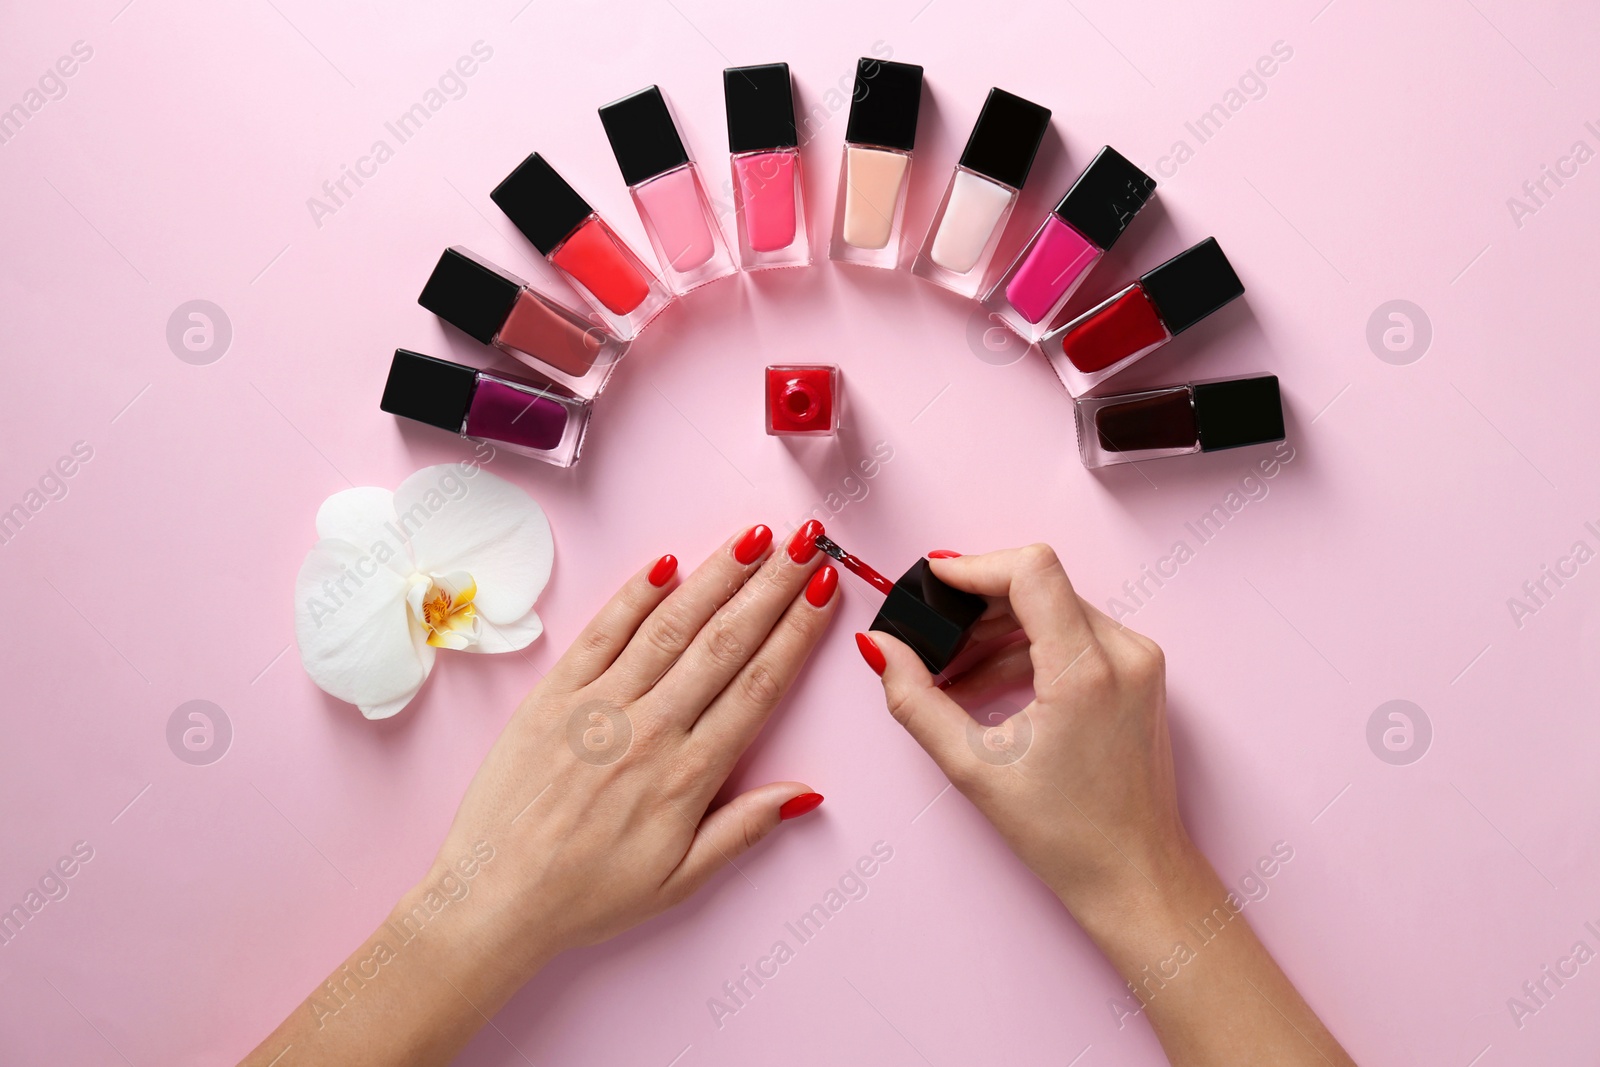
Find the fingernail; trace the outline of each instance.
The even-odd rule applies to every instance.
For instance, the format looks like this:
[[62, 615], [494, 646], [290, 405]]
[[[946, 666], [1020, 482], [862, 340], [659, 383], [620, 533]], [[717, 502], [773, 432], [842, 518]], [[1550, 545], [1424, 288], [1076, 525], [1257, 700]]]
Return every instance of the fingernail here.
[[930, 551], [928, 554], [928, 559], [942, 559], [959, 558], [961, 553], [945, 549]]
[[772, 542], [772, 530], [764, 525], [756, 525], [747, 530], [734, 547], [733, 554], [736, 561], [742, 565], [749, 565], [762, 556]]
[[819, 521], [813, 519], [806, 522], [801, 526], [789, 543], [787, 551], [792, 561], [798, 565], [808, 564], [818, 551], [814, 540], [825, 532], [823, 524]]
[[823, 795], [815, 792], [807, 792], [792, 798], [781, 805], [779, 811], [781, 821], [789, 820], [806, 814], [814, 810], [821, 805], [824, 799]]
[[855, 636], [858, 649], [866, 662], [879, 676], [883, 675], [887, 665], [885, 657], [871, 637], [864, 633], [858, 632]]
[[838, 584], [838, 571], [830, 565], [825, 565], [813, 574], [806, 587], [805, 595], [808, 602], [814, 607], [820, 608], [826, 605], [833, 596]]
[[648, 579], [651, 585], [655, 587], [661, 587], [669, 581], [677, 570], [678, 562], [675, 556], [668, 554], [663, 556], [657, 561], [649, 572]]

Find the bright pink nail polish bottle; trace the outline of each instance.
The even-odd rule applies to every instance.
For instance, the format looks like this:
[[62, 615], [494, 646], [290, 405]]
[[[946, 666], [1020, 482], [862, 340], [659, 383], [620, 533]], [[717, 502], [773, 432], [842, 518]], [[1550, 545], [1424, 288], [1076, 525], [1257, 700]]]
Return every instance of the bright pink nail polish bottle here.
[[724, 69], [725, 101], [741, 265], [744, 270], [810, 265], [811, 255], [804, 210], [802, 173], [789, 68], [786, 62]]
[[617, 162], [634, 200], [668, 286], [679, 294], [737, 271], [696, 169], [660, 89], [654, 85], [598, 109]]

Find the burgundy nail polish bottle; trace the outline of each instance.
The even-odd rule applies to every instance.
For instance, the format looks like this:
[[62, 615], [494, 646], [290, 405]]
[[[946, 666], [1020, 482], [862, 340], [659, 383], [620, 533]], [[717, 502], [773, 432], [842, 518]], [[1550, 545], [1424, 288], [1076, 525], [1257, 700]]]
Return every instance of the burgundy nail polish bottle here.
[[786, 62], [724, 69], [724, 90], [741, 265], [744, 270], [804, 266], [812, 262], [805, 217], [802, 173], [790, 71]]
[[1091, 469], [1122, 463], [1221, 450], [1284, 440], [1285, 428], [1278, 377], [1272, 374], [1212, 380], [1171, 387], [1116, 395], [1078, 398], [1073, 405], [1082, 464]]
[[459, 246], [444, 251], [417, 302], [478, 341], [499, 348], [580, 396], [591, 398], [600, 393], [628, 345], [588, 318], [529, 287], [525, 282]]
[[483, 371], [400, 348], [395, 352], [380, 406], [386, 412], [439, 427], [464, 437], [485, 439], [507, 449], [561, 467], [571, 466], [579, 458], [591, 410], [591, 401], [575, 397], [555, 385]]
[[653, 247], [664, 279], [675, 294], [682, 294], [702, 284], [737, 272], [695, 166], [685, 147], [677, 125], [659, 88], [654, 85], [599, 108], [599, 115], [618, 164]]
[[957, 589], [934, 576], [928, 558], [919, 558], [895, 583], [824, 535], [816, 537], [817, 547], [887, 597], [869, 629], [893, 634], [914, 650], [933, 674], [941, 672], [964, 650], [973, 628], [988, 607], [985, 598]]
[[1215, 238], [1208, 238], [1153, 269], [1124, 290], [1070, 322], [1044, 335], [1040, 346], [1071, 396], [1081, 396], [1244, 293], [1244, 288]]
[[833, 365], [773, 365], [766, 368], [766, 427], [768, 435], [819, 436], [835, 434], [840, 426], [842, 393], [840, 369]]

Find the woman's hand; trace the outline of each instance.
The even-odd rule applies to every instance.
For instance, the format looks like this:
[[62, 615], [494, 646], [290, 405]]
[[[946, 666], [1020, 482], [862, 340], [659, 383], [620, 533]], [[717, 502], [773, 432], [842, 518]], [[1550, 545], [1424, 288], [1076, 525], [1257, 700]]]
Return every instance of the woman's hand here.
[[[1054, 552], [1045, 544], [975, 556], [932, 553], [933, 572], [951, 586], [988, 597], [991, 605], [973, 633], [981, 657], [973, 667], [941, 688], [913, 651], [889, 634], [856, 635], [864, 658], [882, 677], [888, 709], [1001, 834], [1013, 850], [1058, 896], [1129, 983], [1128, 1015], [1147, 1013], [1173, 1064], [1348, 1064], [1352, 1062], [1300, 997], [1239, 914], [1244, 904], [1226, 889], [1191, 842], [1180, 818], [1166, 716], [1164, 656], [1155, 642], [1116, 623], [1078, 596]], [[992, 690], [1031, 681], [1035, 699], [1020, 713], [999, 724], [977, 724], [963, 708]], [[1021, 629], [1021, 640], [1000, 641]]]
[[819, 562], [814, 540], [822, 525], [810, 521], [776, 552], [769, 528], [758, 525], [735, 536], [679, 584], [676, 559], [665, 556], [631, 577], [522, 702], [470, 784], [430, 874], [398, 904], [385, 924], [246, 1061], [267, 1063], [293, 1043], [298, 1063], [443, 1063], [555, 953], [608, 938], [677, 904], [788, 818], [810, 811], [823, 799], [800, 782], [777, 782], [749, 790], [708, 814], [708, 807], [737, 761], [767, 721], [826, 627], [836, 604], [837, 571]]

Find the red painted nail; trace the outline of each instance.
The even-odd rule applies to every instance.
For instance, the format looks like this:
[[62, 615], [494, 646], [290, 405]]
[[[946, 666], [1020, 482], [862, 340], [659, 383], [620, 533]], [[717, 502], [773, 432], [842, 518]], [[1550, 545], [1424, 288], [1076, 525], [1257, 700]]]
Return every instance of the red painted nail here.
[[743, 565], [749, 565], [762, 556], [772, 542], [772, 530], [764, 525], [756, 525], [745, 532], [733, 548], [733, 554], [737, 562]]
[[678, 562], [675, 556], [668, 554], [661, 557], [653, 566], [648, 575], [648, 580], [652, 586], [661, 587], [669, 581], [677, 570]]
[[787, 551], [794, 564], [803, 565], [809, 563], [818, 551], [814, 540], [825, 532], [823, 524], [819, 521], [813, 519], [806, 522], [801, 526], [789, 543]]
[[821, 805], [824, 799], [823, 795], [815, 792], [807, 792], [799, 795], [783, 803], [779, 808], [780, 820], [789, 820], [806, 814], [814, 810]]
[[808, 602], [814, 607], [821, 608], [831, 600], [838, 585], [838, 571], [830, 565], [825, 565], [813, 574], [806, 587], [805, 595]]
[[858, 648], [864, 660], [881, 677], [887, 666], [886, 660], [883, 654], [871, 637], [864, 633], [858, 632], [855, 637]]
[[942, 549], [929, 552], [928, 559], [942, 559], [959, 558], [962, 554], [951, 550]]

